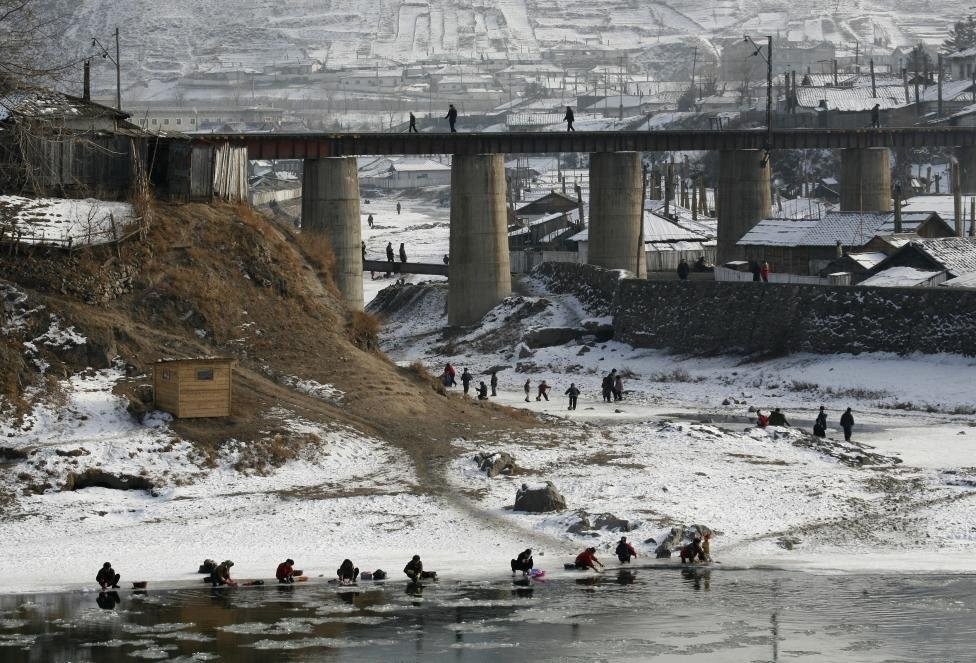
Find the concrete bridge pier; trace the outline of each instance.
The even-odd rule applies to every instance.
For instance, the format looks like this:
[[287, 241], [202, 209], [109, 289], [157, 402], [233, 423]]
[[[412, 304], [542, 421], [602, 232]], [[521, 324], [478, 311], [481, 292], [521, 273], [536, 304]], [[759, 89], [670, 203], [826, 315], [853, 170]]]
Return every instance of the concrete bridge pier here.
[[647, 276], [646, 259], [641, 234], [643, 207], [643, 182], [639, 152], [599, 152], [590, 155], [590, 206], [588, 263], [611, 269], [625, 269], [642, 278]]
[[888, 212], [892, 210], [891, 195], [892, 195], [890, 157], [888, 148], [857, 148], [841, 150], [840, 197], [840, 211]]
[[968, 146], [956, 148], [956, 157], [958, 161], [960, 170], [960, 185], [961, 193], [970, 194], [976, 194], [976, 146]]
[[349, 307], [361, 311], [364, 305], [361, 242], [360, 200], [356, 157], [331, 157], [304, 160], [302, 203], [302, 231], [324, 236], [330, 243], [336, 259], [335, 277], [340, 291]]
[[771, 165], [768, 159], [762, 164], [764, 154], [761, 149], [720, 150], [719, 171], [719, 180], [717, 192], [717, 260], [718, 264], [742, 258], [743, 253], [735, 244], [761, 220], [771, 215]]
[[511, 273], [507, 229], [506, 183], [503, 154], [482, 154], [478, 155], [454, 155], [452, 160], [451, 181], [450, 241], [448, 276], [448, 325], [469, 325], [477, 322], [492, 308], [511, 294]]

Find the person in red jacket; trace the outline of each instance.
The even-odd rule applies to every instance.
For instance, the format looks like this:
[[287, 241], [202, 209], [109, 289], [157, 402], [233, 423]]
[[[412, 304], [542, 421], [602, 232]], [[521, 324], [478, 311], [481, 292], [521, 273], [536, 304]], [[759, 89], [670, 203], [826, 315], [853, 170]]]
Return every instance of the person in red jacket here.
[[762, 428], [766, 428], [769, 423], [769, 416], [763, 414], [761, 410], [757, 410], [757, 423], [758, 427]]
[[276, 572], [276, 577], [279, 583], [294, 583], [294, 561], [290, 558], [278, 565]]
[[596, 548], [590, 547], [585, 550], [578, 555], [575, 560], [575, 567], [580, 570], [591, 569], [598, 571], [595, 565], [604, 566], [596, 557]]

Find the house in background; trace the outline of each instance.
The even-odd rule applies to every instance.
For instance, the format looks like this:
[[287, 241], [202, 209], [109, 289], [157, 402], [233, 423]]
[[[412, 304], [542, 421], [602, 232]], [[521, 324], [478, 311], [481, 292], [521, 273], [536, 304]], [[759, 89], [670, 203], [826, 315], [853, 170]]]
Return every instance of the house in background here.
[[[746, 260], [769, 262], [775, 271], [803, 275], [817, 275], [836, 259], [842, 257], [845, 249], [858, 253], [868, 251], [868, 243], [878, 235], [887, 235], [895, 232], [894, 214], [890, 212], [830, 212], [817, 219], [763, 219], [737, 242]], [[950, 237], [955, 233], [937, 214], [931, 212], [914, 215], [911, 220], [903, 220], [901, 231], [911, 233], [918, 237]]]
[[451, 166], [431, 159], [399, 157], [380, 157], [360, 161], [359, 171], [360, 183], [364, 188], [372, 187], [382, 189], [407, 189], [433, 186], [450, 185]]
[[924, 270], [906, 266], [895, 266], [880, 271], [861, 281], [859, 285], [873, 287], [933, 287], [944, 283], [946, 279], [946, 274], [945, 270], [937, 271]]
[[935, 272], [944, 272], [947, 280], [976, 272], [976, 238], [967, 237], [963, 238], [950, 236], [937, 238], [921, 238], [909, 242], [869, 271], [872, 276], [893, 267], [910, 267], [920, 271]]

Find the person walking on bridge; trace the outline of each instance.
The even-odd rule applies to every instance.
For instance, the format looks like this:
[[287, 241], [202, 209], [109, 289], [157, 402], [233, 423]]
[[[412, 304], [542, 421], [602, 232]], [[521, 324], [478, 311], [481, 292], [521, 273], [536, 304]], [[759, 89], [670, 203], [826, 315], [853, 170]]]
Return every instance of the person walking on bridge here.
[[401, 263], [407, 263], [407, 257], [404, 243], [401, 243], [399, 247], [399, 255]]
[[880, 104], [875, 104], [871, 110], [871, 124], [872, 128], [880, 128]]
[[564, 120], [567, 124], [567, 132], [575, 132], [574, 125], [575, 117], [573, 109], [567, 105]]
[[391, 265], [385, 275], [388, 278], [393, 270], [393, 265], [395, 261], [394, 256], [394, 251], [392, 246], [392, 242], [388, 242], [386, 249], [387, 262]]
[[408, 132], [417, 133], [418, 131], [416, 124], [416, 117], [411, 111], [409, 114], [409, 123]]
[[450, 133], [456, 133], [456, 123], [458, 115], [458, 111], [453, 104], [450, 104], [448, 114], [444, 117], [448, 120], [450, 127]]

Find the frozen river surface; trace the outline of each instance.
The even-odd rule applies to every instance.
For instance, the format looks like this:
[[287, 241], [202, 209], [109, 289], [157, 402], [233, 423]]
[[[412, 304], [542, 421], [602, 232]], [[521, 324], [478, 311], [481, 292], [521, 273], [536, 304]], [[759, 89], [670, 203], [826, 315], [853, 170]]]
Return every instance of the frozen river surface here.
[[117, 597], [88, 592], [0, 598], [0, 661], [131, 661], [135, 660], [310, 661], [549, 661], [866, 661], [970, 661], [976, 636], [976, 575], [830, 575], [727, 569], [716, 567], [683, 569], [672, 566], [610, 570], [600, 576], [557, 574], [544, 581], [437, 582], [418, 589], [398, 580], [344, 589], [316, 581], [291, 587], [268, 586], [227, 590], [200, 588], [119, 593]]

